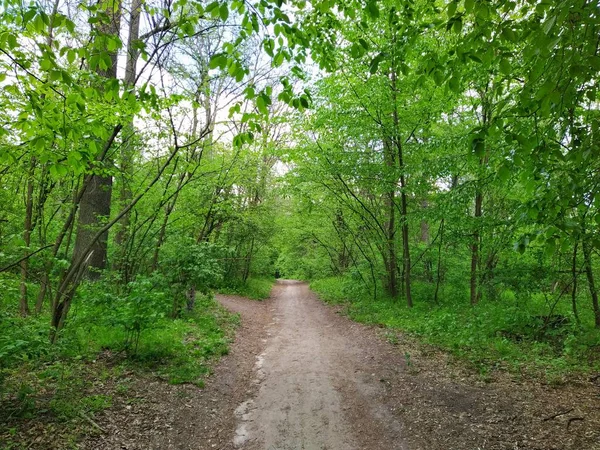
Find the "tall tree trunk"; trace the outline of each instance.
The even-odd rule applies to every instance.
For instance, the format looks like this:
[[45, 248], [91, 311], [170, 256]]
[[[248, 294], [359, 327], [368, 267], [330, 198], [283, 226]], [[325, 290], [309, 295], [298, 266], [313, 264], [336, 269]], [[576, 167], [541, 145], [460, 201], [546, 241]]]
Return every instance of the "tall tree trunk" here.
[[[34, 182], [33, 178], [35, 169], [36, 161], [35, 157], [32, 157], [27, 177], [27, 183], [25, 203], [26, 210], [23, 235], [24, 244], [26, 248], [25, 253], [29, 253], [29, 248], [31, 241], [33, 219], [33, 204]], [[22, 316], [26, 316], [30, 314], [30, 311], [27, 296], [28, 262], [30, 258], [25, 258], [20, 265], [21, 272], [20, 291], [20, 312]]]
[[575, 317], [576, 321], [579, 326], [580, 320], [577, 307], [577, 298], [576, 300], [577, 293], [578, 281], [577, 264], [577, 260], [578, 248], [579, 242], [576, 242], [573, 249], [573, 253], [571, 269], [572, 273], [572, 284], [571, 297], [572, 311]]
[[[107, 253], [108, 231], [95, 242], [89, 255], [82, 255], [82, 253], [98, 230], [102, 227], [110, 214], [113, 180], [111, 175], [93, 174], [84, 192], [80, 202], [78, 226], [73, 255], [73, 262], [85, 258], [87, 266], [92, 270], [86, 271], [88, 277], [93, 279], [99, 277], [99, 271], [105, 269], [107, 264]], [[108, 15], [108, 22], [99, 24], [99, 29], [103, 34], [117, 36], [120, 30], [121, 5], [119, 0], [103, 0], [99, 7]], [[117, 53], [113, 51], [110, 55], [112, 65], [106, 69], [97, 69], [98, 75], [106, 79], [115, 79], [117, 75]], [[108, 169], [111, 162], [101, 161], [104, 165], [103, 169]]]
[[413, 303], [411, 291], [411, 263], [409, 239], [409, 229], [407, 212], [408, 206], [407, 193], [406, 195], [407, 186], [404, 160], [403, 147], [399, 130], [399, 119], [397, 101], [397, 81], [395, 67], [391, 74], [391, 81], [393, 108], [394, 142], [397, 152], [400, 175], [401, 222], [403, 253], [403, 277], [406, 300], [408, 307], [412, 307]]
[[87, 255], [82, 254], [85, 250], [93, 237], [102, 226], [110, 214], [112, 187], [112, 176], [93, 175], [91, 178], [80, 203], [78, 226], [72, 260], [86, 259], [86, 264], [91, 270], [85, 272], [90, 279], [97, 279], [100, 275], [99, 271], [105, 269], [107, 264], [107, 250], [108, 232], [104, 233], [94, 244], [91, 249], [91, 252]]
[[[482, 243], [481, 232], [481, 223], [483, 199], [483, 194], [480, 179], [476, 180], [474, 223], [474, 230], [472, 238], [471, 253], [470, 295], [470, 303], [475, 306], [481, 298], [481, 293], [479, 283], [479, 270], [481, 255], [480, 257]], [[479, 93], [481, 101], [482, 115], [481, 121], [483, 129], [487, 130], [492, 118], [490, 110], [489, 100], [487, 96], [489, 87], [487, 84], [484, 89]], [[487, 142], [483, 141], [483, 154], [479, 159], [479, 165], [480, 173], [477, 178], [481, 178], [481, 171], [487, 166], [489, 158], [489, 151], [487, 147]]]
[[389, 190], [385, 193], [386, 215], [385, 235], [386, 243], [386, 247], [385, 262], [387, 275], [386, 284], [386, 291], [392, 298], [396, 298], [398, 294], [397, 260], [396, 249], [396, 173], [396, 156], [389, 139], [387, 138], [384, 146], [385, 156], [385, 163], [388, 173], [386, 179], [393, 181], [389, 183]]
[[475, 220], [475, 230], [472, 237], [471, 254], [471, 264], [470, 287], [470, 302], [473, 306], [478, 302], [480, 297], [478, 289], [478, 274], [480, 245], [479, 219], [482, 215], [482, 204], [483, 196], [480, 190], [478, 190], [475, 197], [475, 210], [474, 214]]
[[443, 241], [444, 233], [444, 219], [441, 219], [439, 233], [438, 257], [437, 264], [437, 270], [436, 285], [434, 295], [434, 303], [437, 304], [439, 303], [439, 297], [438, 297], [441, 280], [441, 257]]
[[[133, 119], [125, 127], [124, 133], [126, 140], [121, 147], [120, 152], [119, 191], [119, 203], [121, 207], [129, 204], [132, 198], [131, 181], [133, 177], [133, 166], [134, 154], [136, 149], [135, 130]], [[124, 83], [126, 89], [132, 89], [136, 83], [137, 69], [137, 61], [139, 54], [137, 43], [139, 36], [141, 5], [141, 0], [132, 0], [129, 21], [129, 28]], [[115, 239], [117, 247], [117, 255], [115, 263], [115, 269], [121, 272], [124, 280], [128, 281], [130, 274], [127, 251], [127, 243], [130, 236], [130, 211], [121, 220]]]
[[592, 252], [589, 241], [584, 234], [582, 241], [582, 245], [584, 257], [584, 263], [590, 294], [591, 296], [596, 328], [600, 328], [600, 305], [593, 271], [592, 260]]

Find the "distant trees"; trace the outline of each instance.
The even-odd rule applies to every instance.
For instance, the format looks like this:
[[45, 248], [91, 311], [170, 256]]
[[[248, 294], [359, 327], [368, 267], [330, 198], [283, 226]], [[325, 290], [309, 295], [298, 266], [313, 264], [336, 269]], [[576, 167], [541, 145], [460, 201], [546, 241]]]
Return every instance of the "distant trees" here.
[[[2, 129], [0, 133], [0, 186], [20, 195], [4, 202], [1, 268], [9, 272], [20, 268], [20, 313], [28, 316], [32, 292], [37, 292], [35, 312], [41, 313], [47, 300], [50, 304], [53, 340], [63, 326], [82, 279], [96, 280], [114, 271], [123, 285], [160, 267], [162, 249], [173, 231], [176, 240], [187, 237], [221, 247], [220, 263], [230, 276], [246, 280], [269, 235], [261, 224], [234, 232], [236, 221], [254, 221], [255, 210], [269, 211], [267, 186], [274, 160], [275, 121], [269, 119], [274, 86], [282, 75], [273, 71], [282, 64], [281, 57], [265, 58], [255, 49], [267, 38], [258, 21], [281, 20], [273, 18], [264, 1], [259, 11], [242, 1], [202, 3], [174, 2], [151, 4], [108, 0], [92, 5], [55, 2], [50, 5], [28, 5], [10, 1], [2, 11], [0, 24]], [[297, 97], [288, 81], [283, 99], [297, 108], [308, 104], [305, 93]], [[240, 261], [241, 269], [233, 269], [233, 261]]]
[[[298, 134], [310, 133], [290, 156], [299, 175], [289, 181], [302, 189], [303, 195], [324, 198], [313, 206], [330, 210], [330, 229], [315, 224], [316, 243], [330, 242], [326, 236], [338, 230], [333, 212], [352, 230], [352, 243], [337, 242], [338, 250], [353, 248], [352, 263], [373, 291], [380, 282], [391, 298], [401, 291], [410, 306], [411, 271], [416, 271], [417, 280], [431, 280], [431, 264], [418, 271], [415, 261], [432, 260], [433, 242], [418, 246], [420, 225], [438, 229], [437, 272], [441, 277], [453, 264], [468, 288], [471, 304], [496, 296], [500, 285], [521, 270], [533, 270], [527, 258], [521, 259], [512, 250], [542, 252], [547, 275], [535, 288], [551, 293], [553, 280], [566, 270], [554, 262], [568, 252], [572, 257], [570, 268], [574, 312], [578, 277], [585, 276], [595, 318], [598, 310], [594, 258], [599, 242], [593, 230], [599, 214], [595, 194], [598, 182], [598, 145], [593, 138], [598, 128], [597, 78], [600, 67], [597, 41], [600, 19], [596, 5], [586, 1], [531, 4], [506, 1], [476, 2], [465, 0], [438, 5], [431, 2], [369, 2], [361, 8], [359, 2], [319, 8], [302, 16], [311, 32], [317, 34], [312, 57], [330, 73], [318, 86], [314, 113], [299, 126]], [[396, 274], [400, 274], [404, 289], [396, 289]], [[320, 244], [323, 252], [331, 253], [329, 246]], [[586, 248], [586, 254], [577, 253], [577, 247]], [[443, 250], [453, 262], [444, 262]]]
[[[163, 250], [180, 237], [220, 247], [220, 264], [228, 278], [246, 280], [254, 270], [270, 271], [277, 257], [275, 248], [312, 257], [311, 277], [323, 267], [357, 277], [376, 297], [382, 288], [390, 297], [403, 297], [409, 307], [423, 295], [414, 295], [414, 280], [433, 286], [435, 299], [450, 272], [468, 286], [471, 304], [496, 296], [496, 284], [518, 285], [515, 273], [531, 269], [532, 260], [512, 253], [530, 248], [544, 255], [537, 262], [557, 279], [567, 270], [574, 312], [584, 279], [597, 326], [600, 322], [596, 274], [600, 216], [597, 195], [599, 169], [597, 80], [600, 69], [597, 40], [600, 28], [597, 6], [587, 1], [521, 4], [506, 0], [445, 2], [417, 1], [237, 1], [144, 3], [107, 0], [93, 5], [56, 2], [45, 6], [9, 1], [0, 14], [0, 119], [4, 125], [0, 131], [0, 238], [2, 267], [19, 277], [19, 314], [40, 313], [49, 302], [55, 331], [63, 327], [80, 282], [114, 272], [123, 285], [160, 268]], [[293, 245], [272, 235], [296, 222], [289, 205], [308, 211]], [[289, 191], [277, 191], [273, 171], [280, 156], [291, 164]], [[322, 70], [313, 86], [314, 102], [304, 83], [307, 56]], [[278, 217], [278, 207], [292, 217]], [[290, 254], [278, 256], [289, 265]]]

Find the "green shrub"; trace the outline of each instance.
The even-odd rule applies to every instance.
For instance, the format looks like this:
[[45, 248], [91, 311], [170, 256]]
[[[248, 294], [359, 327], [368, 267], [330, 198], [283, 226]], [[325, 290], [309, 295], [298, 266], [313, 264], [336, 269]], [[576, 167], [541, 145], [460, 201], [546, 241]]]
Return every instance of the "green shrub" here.
[[582, 325], [578, 326], [571, 312], [568, 299], [552, 307], [543, 295], [523, 294], [519, 296], [509, 288], [501, 292], [497, 301], [485, 300], [474, 306], [470, 306], [467, 295], [460, 295], [459, 291], [443, 289], [440, 305], [432, 305], [430, 289], [422, 286], [422, 282], [415, 282], [413, 291], [415, 303], [413, 308], [407, 308], [403, 299], [390, 299], [381, 297], [375, 300], [358, 286], [353, 290], [348, 288], [349, 277], [314, 280], [310, 286], [325, 302], [346, 302], [349, 316], [356, 321], [381, 325], [405, 331], [419, 337], [425, 342], [441, 347], [473, 363], [483, 374], [500, 365], [509, 370], [522, 370], [545, 374], [550, 380], [573, 371], [584, 372], [600, 369], [600, 331], [593, 328], [593, 316], [581, 313]]
[[270, 278], [248, 278], [245, 283], [241, 280], [228, 281], [230, 282], [217, 290], [222, 293], [238, 295], [255, 300], [263, 300], [269, 298], [274, 283], [274, 279]]

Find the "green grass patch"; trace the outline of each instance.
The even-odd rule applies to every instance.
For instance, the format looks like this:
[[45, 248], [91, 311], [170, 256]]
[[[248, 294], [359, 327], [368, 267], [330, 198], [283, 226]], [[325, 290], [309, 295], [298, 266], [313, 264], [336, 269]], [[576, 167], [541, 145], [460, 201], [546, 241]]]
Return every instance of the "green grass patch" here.
[[237, 282], [223, 287], [219, 289], [219, 292], [223, 294], [229, 294], [238, 295], [255, 300], [263, 300], [269, 298], [273, 286], [275, 281], [273, 278], [250, 278], [245, 282]]
[[176, 319], [160, 315], [145, 325], [135, 346], [131, 345], [129, 328], [111, 316], [112, 307], [111, 303], [93, 302], [88, 297], [78, 300], [69, 323], [54, 346], [49, 343], [48, 314], [24, 319], [6, 311], [0, 318], [0, 440], [6, 448], [26, 448], [38, 435], [50, 438], [54, 430], [61, 429], [58, 440], [47, 448], [75, 448], [80, 436], [97, 431], [91, 422], [97, 413], [111, 407], [115, 396], [127, 395], [130, 377], [154, 376], [174, 384], [189, 383], [202, 387], [213, 361], [227, 353], [234, 329], [239, 323], [239, 316], [231, 314], [219, 305], [212, 296], [198, 295], [194, 310], [183, 313]]
[[[592, 314], [581, 307], [581, 326], [577, 324], [569, 308], [568, 298], [555, 308], [548, 324], [549, 310], [543, 296], [534, 295], [525, 299], [520, 299], [511, 292], [507, 290], [499, 301], [483, 301], [474, 307], [469, 304], [468, 297], [448, 299], [434, 306], [427, 297], [415, 297], [415, 307], [409, 309], [401, 298], [396, 300], [382, 298], [375, 300], [367, 293], [357, 294], [360, 290], [350, 281], [339, 278], [329, 278], [311, 282], [311, 287], [325, 302], [346, 303], [348, 316], [358, 322], [381, 325], [406, 332], [420, 338], [423, 342], [437, 346], [471, 363], [484, 375], [492, 370], [500, 368], [516, 374], [527, 374], [546, 377], [549, 382], [559, 382], [567, 375], [577, 373], [586, 373], [600, 370], [600, 330], [594, 329]], [[427, 287], [415, 282], [415, 292], [428, 292]]]

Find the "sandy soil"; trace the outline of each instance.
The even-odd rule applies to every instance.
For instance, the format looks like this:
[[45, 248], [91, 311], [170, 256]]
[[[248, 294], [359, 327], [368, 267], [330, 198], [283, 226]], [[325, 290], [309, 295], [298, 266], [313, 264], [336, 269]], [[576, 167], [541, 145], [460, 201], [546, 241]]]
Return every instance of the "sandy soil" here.
[[227, 308], [241, 314], [242, 322], [231, 351], [217, 366], [205, 389], [188, 386], [170, 386], [158, 381], [138, 382], [135, 388], [139, 402], [117, 405], [98, 420], [104, 432], [86, 441], [80, 448], [93, 449], [210, 449], [285, 450], [289, 449], [368, 450], [492, 450], [600, 450], [600, 386], [597, 379], [553, 387], [535, 381], [519, 380], [501, 374], [487, 384], [443, 353], [403, 336], [352, 322], [342, 315], [340, 309], [323, 305], [304, 283], [279, 281], [269, 301], [257, 302], [233, 296], [219, 296], [219, 301]]

